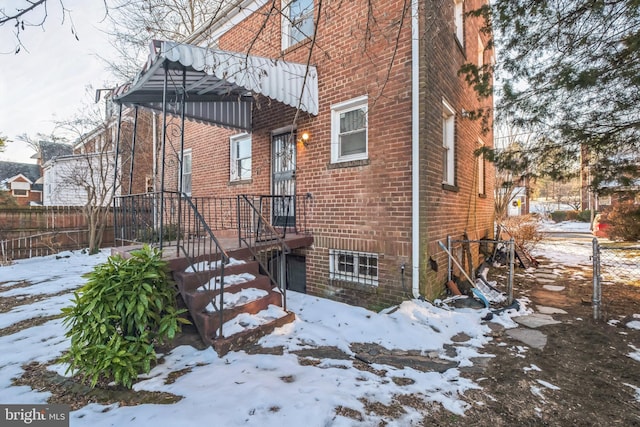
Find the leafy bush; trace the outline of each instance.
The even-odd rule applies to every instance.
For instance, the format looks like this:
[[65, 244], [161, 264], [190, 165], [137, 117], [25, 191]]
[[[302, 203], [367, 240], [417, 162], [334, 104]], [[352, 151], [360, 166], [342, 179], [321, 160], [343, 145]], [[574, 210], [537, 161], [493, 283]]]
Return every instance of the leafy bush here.
[[169, 279], [166, 264], [161, 258], [160, 252], [145, 245], [142, 249], [131, 253], [132, 257], [127, 259], [118, 255], [110, 257], [106, 263], [96, 266], [93, 271], [87, 274], [88, 282], [74, 294], [74, 306], [63, 309], [64, 323], [68, 328], [66, 336], [71, 338], [71, 348], [63, 357], [63, 361], [70, 363], [67, 372], [72, 371], [89, 380], [92, 388], [100, 380], [112, 381], [130, 388], [139, 374], [149, 372], [156, 359], [154, 344], [173, 338], [180, 329], [180, 323], [186, 323], [178, 316], [183, 312], [176, 309], [175, 291]]
[[[150, 243], [160, 242], [160, 233], [152, 227], [147, 227], [139, 230], [138, 240], [141, 242]], [[162, 235], [163, 241], [167, 241], [176, 240], [178, 237], [178, 229], [176, 225], [168, 224], [163, 227], [163, 231]]]
[[608, 235], [611, 240], [634, 241], [640, 240], [640, 207], [630, 202], [616, 204], [608, 213], [605, 218], [609, 225], [607, 229]]
[[526, 215], [524, 216], [518, 216], [508, 217], [501, 225], [514, 239], [515, 243], [519, 246], [529, 251], [533, 249], [542, 238], [543, 236], [539, 229], [540, 225], [538, 218], [531, 215]]
[[552, 220], [557, 223], [562, 222], [566, 220], [567, 215], [566, 211], [555, 211], [550, 213], [551, 217]]
[[588, 209], [586, 210], [579, 212], [577, 220], [581, 222], [591, 222], [591, 210]]
[[575, 221], [579, 219], [580, 213], [579, 211], [553, 211], [555, 212], [551, 212], [551, 218], [555, 223], [566, 221]]

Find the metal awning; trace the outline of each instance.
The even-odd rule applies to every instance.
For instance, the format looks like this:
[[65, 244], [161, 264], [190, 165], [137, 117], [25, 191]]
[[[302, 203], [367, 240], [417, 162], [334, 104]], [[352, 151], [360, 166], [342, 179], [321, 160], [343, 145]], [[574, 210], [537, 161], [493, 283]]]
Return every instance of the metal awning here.
[[[183, 106], [186, 118], [238, 129], [250, 130], [252, 122], [253, 95], [258, 94], [314, 115], [318, 115], [318, 94], [317, 71], [314, 66], [289, 62], [239, 53], [206, 48], [167, 41], [153, 41], [152, 51], [146, 64], [133, 81], [114, 90], [113, 100], [118, 103], [149, 108], [162, 111], [167, 102], [178, 103], [183, 91], [185, 95]], [[176, 109], [173, 114], [181, 114]]]

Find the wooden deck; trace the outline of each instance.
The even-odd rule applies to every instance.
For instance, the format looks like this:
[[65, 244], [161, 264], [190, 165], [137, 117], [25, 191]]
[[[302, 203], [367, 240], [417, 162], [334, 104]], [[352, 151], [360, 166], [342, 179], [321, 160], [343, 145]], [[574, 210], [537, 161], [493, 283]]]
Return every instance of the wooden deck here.
[[[176, 241], [163, 242], [163, 259], [168, 262], [170, 271], [180, 271], [185, 269], [188, 265], [185, 256], [181, 254]], [[240, 248], [239, 241], [237, 235], [233, 236], [228, 234], [221, 236], [216, 236], [218, 241], [230, 258], [243, 259], [247, 259], [252, 256], [248, 248]], [[289, 233], [285, 236], [284, 240], [288, 247], [292, 249], [311, 246], [313, 243], [313, 236], [310, 234], [299, 234]], [[143, 248], [143, 243], [131, 245], [114, 247], [111, 250], [112, 255], [118, 254], [126, 258], [129, 257], [129, 252]]]

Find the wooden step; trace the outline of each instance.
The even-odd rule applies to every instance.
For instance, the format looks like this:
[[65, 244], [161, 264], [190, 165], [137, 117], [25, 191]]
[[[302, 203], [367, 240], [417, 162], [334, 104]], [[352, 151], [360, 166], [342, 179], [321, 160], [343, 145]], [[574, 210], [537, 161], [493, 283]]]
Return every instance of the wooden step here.
[[218, 338], [212, 340], [212, 346], [219, 356], [223, 356], [230, 351], [239, 350], [257, 341], [264, 336], [270, 334], [276, 328], [292, 322], [295, 320], [295, 314], [291, 312], [285, 312], [285, 315], [252, 328], [248, 328], [231, 336]]
[[[181, 271], [177, 271], [172, 274], [181, 291], [188, 292], [195, 290], [213, 278], [220, 275], [220, 271], [216, 269], [214, 270], [207, 270], [197, 273]], [[225, 266], [224, 272], [226, 276], [247, 273], [257, 276], [259, 275], [259, 265], [257, 261], [249, 261], [244, 263]]]
[[[186, 303], [194, 312], [198, 312], [202, 310], [209, 304], [211, 300], [218, 297], [220, 293], [219, 286], [214, 289], [212, 285], [211, 289], [205, 284], [192, 291], [187, 291], [181, 292]], [[224, 289], [224, 294], [231, 294], [238, 293], [246, 289], [258, 289], [269, 292], [272, 289], [270, 280], [265, 276], [250, 276], [254, 279], [238, 283], [226, 283]], [[228, 279], [233, 279], [234, 276], [224, 276]]]
[[[282, 304], [282, 295], [278, 292], [271, 290], [263, 297], [249, 302], [245, 304], [235, 306], [232, 308], [224, 309], [221, 316], [220, 312], [213, 312], [201, 311], [194, 313], [192, 310], [192, 316], [204, 340], [210, 340], [218, 334], [220, 324], [228, 322], [233, 319], [242, 314], [247, 314], [252, 315], [267, 309], [271, 305], [280, 307]], [[225, 333], [223, 327], [223, 334]]]

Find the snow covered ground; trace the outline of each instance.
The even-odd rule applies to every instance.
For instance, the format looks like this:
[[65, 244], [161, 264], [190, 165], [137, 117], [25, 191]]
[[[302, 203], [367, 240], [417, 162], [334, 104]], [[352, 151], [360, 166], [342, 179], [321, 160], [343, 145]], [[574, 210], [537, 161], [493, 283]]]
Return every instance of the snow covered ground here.
[[[296, 314], [296, 320], [261, 340], [262, 347], [283, 346], [284, 355], [250, 355], [242, 351], [230, 353], [221, 358], [211, 349], [199, 350], [189, 346], [181, 346], [164, 355], [163, 361], [134, 386], [135, 390], [161, 391], [181, 396], [182, 400], [173, 404], [148, 404], [129, 406], [90, 404], [71, 413], [71, 426], [93, 426], [152, 425], [156, 427], [181, 425], [196, 426], [214, 425], [219, 426], [352, 426], [355, 420], [335, 413], [338, 407], [350, 408], [363, 414], [362, 426], [377, 426], [383, 419], [391, 426], [407, 426], [422, 420], [423, 415], [405, 406], [406, 413], [393, 420], [369, 413], [364, 408], [363, 399], [390, 405], [393, 395], [420, 395], [425, 400], [439, 403], [454, 414], [463, 414], [469, 406], [459, 395], [482, 386], [461, 376], [460, 368], [472, 366], [479, 357], [492, 357], [482, 349], [491, 340], [489, 327], [480, 318], [486, 314], [485, 310], [464, 309], [446, 310], [420, 300], [405, 301], [395, 310], [378, 313], [328, 300], [288, 291], [288, 308]], [[0, 269], [0, 297], [26, 298], [36, 295], [57, 295], [0, 314], [0, 329], [32, 317], [54, 314], [70, 303], [71, 293], [85, 281], [81, 276], [106, 259], [106, 252], [93, 256], [69, 252], [64, 254], [21, 261]], [[21, 375], [23, 365], [33, 361], [45, 363], [53, 361], [69, 347], [60, 318], [0, 338], [0, 402], [18, 404], [46, 403], [50, 393], [12, 384], [12, 379]], [[373, 369], [387, 371], [383, 376], [353, 368], [354, 356], [351, 343], [376, 343], [387, 349], [421, 351], [423, 355], [456, 362], [458, 366], [440, 373], [372, 364]], [[321, 346], [334, 346], [352, 356], [351, 360], [320, 359], [315, 365], [301, 365], [293, 351]], [[493, 317], [508, 328], [517, 326], [508, 316], [530, 313], [524, 303], [519, 311]], [[553, 251], [543, 248], [546, 256], [563, 256], [576, 251], [558, 246]], [[165, 381], [170, 373], [191, 368], [173, 382]], [[53, 364], [50, 369], [62, 374], [66, 367]], [[445, 350], [445, 346], [455, 346], [455, 356]], [[26, 280], [32, 285], [21, 287], [16, 285]]]

